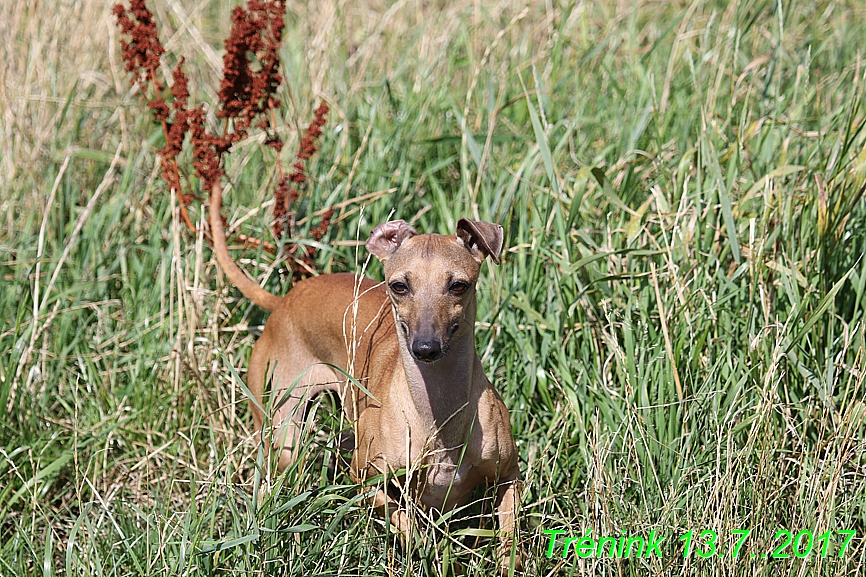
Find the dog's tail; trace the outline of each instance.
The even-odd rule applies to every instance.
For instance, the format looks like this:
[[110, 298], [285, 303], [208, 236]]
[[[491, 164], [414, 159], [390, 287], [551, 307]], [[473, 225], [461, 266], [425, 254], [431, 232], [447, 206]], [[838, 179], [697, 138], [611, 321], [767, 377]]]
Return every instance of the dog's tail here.
[[232, 259], [228, 251], [221, 213], [222, 191], [221, 184], [218, 179], [211, 192], [209, 212], [209, 218], [214, 250], [219, 265], [231, 282], [249, 299], [255, 304], [267, 310], [272, 311], [280, 304], [281, 298], [267, 291], [245, 275]]

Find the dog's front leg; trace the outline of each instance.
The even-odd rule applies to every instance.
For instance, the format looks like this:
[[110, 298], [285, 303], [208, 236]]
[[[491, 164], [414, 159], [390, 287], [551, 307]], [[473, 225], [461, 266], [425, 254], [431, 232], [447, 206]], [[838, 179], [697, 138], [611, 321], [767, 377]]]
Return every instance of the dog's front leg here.
[[498, 552], [500, 573], [507, 574], [511, 565], [512, 551], [514, 552], [514, 569], [522, 569], [523, 555], [518, 543], [515, 547], [514, 537], [516, 530], [516, 517], [520, 504], [520, 494], [522, 485], [519, 467], [515, 467], [498, 481], [497, 487], [496, 508], [500, 529], [500, 543]]
[[373, 497], [373, 505], [379, 515], [385, 518], [387, 510], [391, 523], [402, 536], [405, 544], [411, 534], [412, 525], [410, 519], [405, 510], [401, 509], [397, 501], [390, 497], [384, 489], [379, 489]]

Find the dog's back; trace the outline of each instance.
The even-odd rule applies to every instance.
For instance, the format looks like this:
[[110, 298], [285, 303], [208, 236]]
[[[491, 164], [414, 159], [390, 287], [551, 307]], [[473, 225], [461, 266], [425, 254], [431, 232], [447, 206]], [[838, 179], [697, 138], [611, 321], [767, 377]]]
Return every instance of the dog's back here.
[[[395, 367], [398, 360], [394, 323], [389, 302], [381, 283], [345, 272], [309, 278], [297, 284], [274, 309], [251, 356], [247, 382], [250, 390], [264, 408], [273, 407], [272, 422], [279, 429], [273, 446], [292, 448], [300, 429], [304, 416], [303, 402], [325, 390], [336, 391], [351, 421], [367, 406], [366, 394], [353, 385], [341, 371], [348, 373], [367, 390], [375, 385], [368, 378], [372, 362], [391, 358]], [[256, 428], [261, 430], [265, 415], [256, 403], [251, 403]], [[293, 460], [292, 451], [284, 449], [280, 459], [281, 468]]]

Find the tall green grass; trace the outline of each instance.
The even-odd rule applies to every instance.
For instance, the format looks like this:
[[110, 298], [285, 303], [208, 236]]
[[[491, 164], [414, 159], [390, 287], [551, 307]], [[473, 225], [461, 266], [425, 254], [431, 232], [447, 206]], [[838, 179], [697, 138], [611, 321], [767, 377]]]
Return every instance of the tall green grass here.
[[[344, 202], [317, 256], [322, 270], [360, 270], [367, 257], [360, 244], [372, 226], [391, 217], [412, 220], [419, 231], [450, 232], [461, 215], [501, 222], [508, 251], [501, 267], [485, 267], [480, 280], [478, 346], [488, 373], [509, 406], [526, 482], [520, 528], [528, 575], [862, 575], [866, 561], [866, 461], [864, 457], [864, 325], [866, 274], [864, 83], [865, 10], [856, 2], [787, 3], [770, 1], [663, 3], [380, 3], [291, 3], [284, 50], [285, 137], [292, 142], [322, 95], [333, 107], [298, 217]], [[109, 6], [93, 0], [67, 6], [17, 1], [0, 6], [0, 56], [5, 63], [0, 118], [0, 407], [0, 575], [491, 575], [494, 525], [489, 491], [452, 516], [424, 524], [422, 541], [404, 548], [362, 501], [369, 488], [353, 486], [344, 470], [331, 470], [340, 421], [330, 399], [322, 399], [304, 458], [279, 477], [256, 446], [241, 386], [248, 354], [266, 317], [224, 282], [204, 239], [186, 233], [158, 176], [155, 152], [163, 138], [125, 78]], [[221, 47], [234, 1], [216, 0], [193, 5], [151, 0], [171, 53], [187, 57], [195, 101], [214, 102]], [[244, 233], [267, 237], [274, 159], [262, 142], [251, 138], [230, 154], [225, 214]], [[561, 557], [561, 543], [589, 532], [595, 537], [665, 535], [661, 557], [622, 559]], [[763, 558], [783, 542], [780, 531], [834, 532], [829, 554]], [[290, 282], [268, 254], [245, 249], [234, 256], [275, 293], [289, 290]], [[718, 533], [717, 555], [683, 559], [680, 537], [690, 530]], [[544, 530], [566, 530], [552, 559]], [[738, 558], [731, 558], [737, 530], [752, 530]], [[838, 530], [858, 531], [841, 559]], [[317, 218], [301, 223], [300, 238]]]

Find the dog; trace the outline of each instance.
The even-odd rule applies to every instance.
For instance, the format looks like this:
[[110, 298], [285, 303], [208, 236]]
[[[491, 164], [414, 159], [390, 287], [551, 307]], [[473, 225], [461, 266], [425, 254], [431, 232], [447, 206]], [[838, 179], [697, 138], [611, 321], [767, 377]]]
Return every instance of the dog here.
[[[302, 404], [321, 391], [335, 391], [354, 430], [354, 446], [350, 467], [351, 477], [357, 484], [380, 474], [391, 480], [395, 471], [404, 471], [397, 481], [425, 510], [445, 512], [465, 503], [476, 486], [483, 483], [496, 484], [496, 509], [500, 529], [499, 568], [507, 571], [513, 556], [516, 568], [522, 564], [522, 556], [513, 541], [520, 496], [521, 474], [507, 408], [486, 376], [475, 347], [476, 283], [482, 262], [488, 257], [498, 265], [504, 230], [497, 224], [460, 219], [454, 235], [421, 234], [401, 219], [374, 227], [365, 247], [384, 264], [384, 283], [346, 273], [316, 276], [297, 283], [287, 295], [279, 297], [262, 288], [242, 272], [229, 256], [221, 215], [222, 191], [219, 182], [211, 192], [209, 218], [215, 256], [226, 276], [253, 303], [272, 312], [252, 352], [246, 384], [258, 402], [251, 402], [255, 428], [264, 437], [263, 395], [268, 384], [274, 398], [284, 398], [270, 418], [276, 434], [264, 444], [280, 452], [279, 471], [295, 460], [304, 417]], [[371, 502], [405, 536], [411, 532], [411, 520], [391, 483], [384, 483]]]

